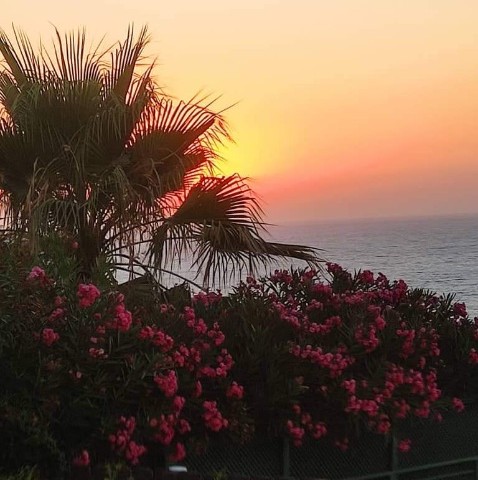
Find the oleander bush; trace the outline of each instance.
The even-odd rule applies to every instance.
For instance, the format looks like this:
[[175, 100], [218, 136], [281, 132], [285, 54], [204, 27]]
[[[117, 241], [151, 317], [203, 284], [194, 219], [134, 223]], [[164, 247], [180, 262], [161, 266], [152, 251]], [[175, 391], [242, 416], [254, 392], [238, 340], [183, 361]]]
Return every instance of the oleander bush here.
[[[453, 302], [453, 296], [439, 296], [427, 291], [409, 288], [403, 280], [391, 282], [382, 274], [375, 276], [368, 270], [353, 275], [334, 264], [328, 264], [326, 279], [312, 270], [291, 272], [277, 271], [267, 279], [260, 281], [250, 278], [239, 286], [230, 298], [229, 310], [220, 326], [226, 336], [225, 344], [235, 359], [234, 375], [245, 388], [245, 398], [255, 420], [257, 429], [276, 434], [287, 433], [297, 447], [313, 439], [327, 439], [344, 450], [366, 429], [386, 436], [402, 423], [412, 420], [441, 420], [444, 411], [464, 409], [463, 394], [471, 402], [476, 391], [476, 365], [478, 361], [478, 319], [470, 320], [463, 304]], [[404, 452], [410, 448], [410, 441], [404, 437], [399, 445]]]
[[0, 429], [2, 433], [1, 466], [8, 471], [27, 465], [37, 465], [47, 478], [64, 477], [72, 466], [79, 468], [93, 464], [122, 460], [130, 465], [162, 463], [181, 460], [189, 449], [197, 451], [206, 447], [210, 435], [228, 434], [239, 441], [250, 435], [251, 430], [242, 399], [242, 387], [231, 378], [233, 359], [224, 347], [224, 336], [213, 316], [202, 318], [196, 316], [193, 303], [181, 309], [169, 304], [157, 304], [144, 316], [125, 305], [124, 298], [114, 287], [100, 288], [92, 283], [76, 285], [69, 270], [61, 277], [53, 277], [49, 268], [53, 263], [43, 254], [43, 265], [28, 265], [30, 259], [15, 245], [2, 244], [0, 271]]
[[[464, 305], [423, 290], [410, 288], [402, 281], [389, 282], [384, 276], [365, 271], [352, 274], [330, 263], [324, 276], [313, 270], [278, 271], [264, 280], [249, 278], [226, 297], [217, 292], [201, 292], [191, 296], [184, 287], [168, 297], [151, 295], [149, 303], [129, 289], [126, 298], [114, 281], [112, 267], [105, 261], [92, 276], [94, 282], [77, 284], [74, 241], [62, 237], [49, 239], [35, 257], [19, 241], [0, 241], [0, 428], [2, 435], [0, 474], [8, 474], [32, 466], [41, 478], [68, 478], [72, 471], [88, 471], [98, 465], [163, 466], [169, 461], [180, 461], [189, 453], [202, 453], [213, 438], [245, 443], [255, 435], [289, 436], [296, 447], [311, 441], [331, 442], [341, 449], [352, 447], [365, 429], [388, 436], [404, 421], [439, 421], [445, 412], [462, 410], [475, 399], [478, 356], [478, 322], [469, 318]], [[402, 452], [414, 447], [407, 438], [398, 438]]]

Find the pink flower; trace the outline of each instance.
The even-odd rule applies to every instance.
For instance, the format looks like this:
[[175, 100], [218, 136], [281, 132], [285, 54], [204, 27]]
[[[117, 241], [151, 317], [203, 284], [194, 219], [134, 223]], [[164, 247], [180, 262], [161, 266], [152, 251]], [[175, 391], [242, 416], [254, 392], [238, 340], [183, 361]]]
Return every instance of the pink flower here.
[[154, 382], [158, 385], [159, 389], [163, 392], [166, 397], [173, 397], [178, 390], [178, 386], [177, 377], [175, 372], [171, 370], [167, 375], [157, 374], [154, 378]]
[[30, 272], [27, 277], [27, 281], [34, 282], [34, 281], [38, 282], [42, 286], [46, 286], [49, 282], [49, 280], [45, 272], [42, 268], [38, 266], [34, 266]]
[[173, 453], [169, 456], [169, 460], [175, 462], [176, 462], [180, 461], [184, 459], [186, 455], [186, 450], [183, 444], [179, 442], [175, 445], [175, 449]]
[[32, 269], [27, 277], [27, 281], [28, 280], [42, 279], [46, 277], [45, 271], [40, 267], [36, 266], [32, 268]]
[[137, 465], [139, 462], [139, 457], [145, 454], [147, 450], [145, 446], [137, 444], [133, 441], [130, 441], [127, 445], [125, 452], [125, 456], [126, 460], [130, 462], [133, 465]]
[[223, 428], [227, 428], [229, 423], [227, 419], [223, 418], [222, 413], [218, 410], [216, 401], [204, 401], [203, 404], [204, 413], [203, 414], [203, 418], [205, 422], [206, 427], [215, 432], [219, 431]]
[[145, 326], [147, 327], [142, 328], [139, 333], [138, 336], [141, 340], [145, 340], [152, 339], [155, 335], [155, 329], [149, 326]]
[[69, 373], [74, 380], [80, 380], [82, 378], [82, 374], [81, 371], [77, 371], [69, 370]]
[[213, 329], [208, 331], [207, 333], [208, 337], [212, 339], [213, 340], [215, 345], [217, 346], [221, 345], [224, 341], [225, 340], [225, 336], [221, 330], [220, 329], [219, 325], [216, 321], [213, 326]]
[[64, 305], [65, 301], [65, 297], [60, 296], [56, 296], [54, 300], [54, 306], [58, 308]]
[[41, 334], [41, 340], [45, 345], [49, 347], [54, 343], [59, 340], [60, 337], [58, 333], [56, 333], [53, 329], [49, 328], [44, 328]]
[[378, 330], [383, 330], [386, 326], [386, 321], [382, 318], [384, 317], [379, 316], [375, 319], [375, 323]]
[[159, 442], [163, 445], [169, 445], [173, 439], [175, 434], [174, 426], [173, 421], [161, 415], [160, 420], [157, 425], [159, 431], [154, 435], [154, 439]]
[[353, 379], [349, 380], [344, 380], [342, 383], [342, 387], [346, 390], [349, 395], [354, 395], [356, 391], [356, 381]]
[[372, 272], [369, 270], [365, 270], [359, 275], [360, 280], [367, 284], [373, 284], [374, 280], [374, 276]]
[[65, 313], [65, 310], [62, 308], [56, 308], [50, 315], [48, 319], [51, 322], [53, 322], [58, 319], [63, 317]]
[[149, 425], [154, 429], [153, 436], [154, 440], [166, 446], [170, 445], [175, 435], [175, 427], [177, 427], [177, 431], [181, 434], [191, 431], [191, 427], [186, 419], [178, 419], [176, 414], [163, 415], [162, 413], [159, 418], [154, 418], [150, 420]]
[[[145, 454], [147, 450], [145, 446], [136, 443], [136, 442], [130, 439], [136, 427], [136, 421], [135, 417], [131, 417], [127, 418], [123, 416], [119, 420], [120, 427], [115, 434], [110, 434], [108, 440], [111, 445], [111, 448], [121, 455], [124, 455], [124, 458], [133, 465], [136, 465], [139, 461], [139, 457]], [[153, 420], [157, 421], [156, 419], [152, 419], [149, 425], [153, 426]]]
[[404, 439], [399, 442], [398, 447], [399, 451], [403, 453], [409, 452], [411, 448], [411, 440], [409, 439]]
[[119, 303], [115, 308], [115, 317], [113, 321], [107, 326], [118, 329], [120, 331], [125, 332], [129, 330], [131, 326], [132, 322], [132, 315], [130, 311], [126, 309], [123, 303]]
[[244, 387], [237, 384], [237, 382], [233, 382], [231, 386], [227, 389], [226, 395], [229, 399], [230, 398], [242, 399], [244, 394]]
[[379, 421], [377, 425], [377, 432], [381, 434], [386, 434], [389, 432], [391, 427], [391, 423], [388, 416], [384, 414], [382, 414]]
[[401, 401], [394, 401], [394, 406], [397, 410], [396, 415], [395, 413], [396, 418], [402, 419], [406, 418], [409, 413], [411, 409], [411, 406], [403, 399], [399, 400]]
[[215, 432], [217, 432], [223, 428], [224, 425], [225, 427], [224, 421], [220, 415], [220, 413], [218, 416], [214, 416], [212, 417], [206, 422], [206, 426], [211, 430]]
[[[174, 345], [174, 341], [172, 337], [160, 330], [158, 330], [154, 335], [152, 341], [153, 344], [160, 348], [161, 351], [164, 352], [171, 350]], [[145, 327], [148, 328], [150, 327]]]
[[349, 446], [349, 439], [347, 438], [343, 438], [345, 439], [335, 441], [335, 446], [339, 448], [340, 450], [344, 452], [348, 450]]
[[453, 313], [457, 316], [465, 318], [467, 315], [466, 305], [463, 303], [456, 302], [453, 307]]
[[314, 424], [312, 434], [313, 438], [318, 439], [326, 435], [327, 433], [327, 429], [324, 423], [322, 422], [321, 422]]
[[176, 414], [179, 414], [183, 408], [186, 402], [185, 398], [180, 396], [175, 396], [172, 403], [173, 409]]
[[90, 461], [89, 452], [86, 450], [82, 450], [82, 452], [77, 456], [73, 459], [73, 465], [77, 467], [86, 467], [90, 465]]
[[79, 284], [77, 291], [77, 296], [79, 300], [79, 306], [82, 308], [87, 308], [91, 306], [96, 300], [100, 296], [100, 292], [96, 286], [92, 284]]
[[474, 348], [472, 348], [469, 353], [469, 360], [468, 358], [469, 363], [474, 365], [478, 364], [478, 354]]
[[465, 408], [465, 406], [462, 400], [456, 397], [452, 398], [452, 405], [454, 409], [458, 412], [462, 412]]
[[200, 397], [202, 394], [203, 390], [201, 382], [198, 380], [195, 385], [194, 391], [192, 393], [192, 397], [195, 398]]
[[98, 349], [94, 348], [90, 348], [88, 351], [89, 355], [94, 358], [99, 358], [104, 357], [102, 358], [107, 358], [107, 354], [106, 356], [105, 353], [104, 349], [100, 348]]
[[174, 452], [170, 455], [169, 456], [169, 460], [173, 462], [178, 462], [182, 460], [186, 457], [186, 449], [182, 443], [178, 442], [175, 447]]
[[179, 419], [178, 422], [178, 431], [180, 434], [184, 434], [189, 432], [191, 431], [191, 427], [188, 421], [184, 419]]

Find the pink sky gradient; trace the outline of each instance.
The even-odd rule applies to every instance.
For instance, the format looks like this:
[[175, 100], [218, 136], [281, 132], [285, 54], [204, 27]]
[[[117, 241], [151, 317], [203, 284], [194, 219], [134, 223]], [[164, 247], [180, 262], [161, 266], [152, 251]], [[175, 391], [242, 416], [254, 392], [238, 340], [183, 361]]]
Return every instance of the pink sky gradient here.
[[65, 30], [85, 25], [93, 38], [100, 39], [105, 33], [110, 41], [124, 37], [128, 23], [148, 24], [154, 39], [148, 52], [158, 58], [157, 79], [167, 92], [186, 99], [201, 89], [214, 94], [223, 94], [219, 107], [238, 102], [227, 114], [236, 143], [221, 151], [229, 161], [221, 167], [225, 173], [237, 172], [253, 178], [253, 187], [263, 200], [267, 221], [465, 213], [478, 213], [478, 2], [474, 0], [333, 0], [178, 0], [169, 3], [156, 0], [85, 0], [81, 2], [50, 0], [18, 0], [2, 5], [3, 27], [7, 29], [12, 22], [34, 36], [51, 37], [51, 23]]

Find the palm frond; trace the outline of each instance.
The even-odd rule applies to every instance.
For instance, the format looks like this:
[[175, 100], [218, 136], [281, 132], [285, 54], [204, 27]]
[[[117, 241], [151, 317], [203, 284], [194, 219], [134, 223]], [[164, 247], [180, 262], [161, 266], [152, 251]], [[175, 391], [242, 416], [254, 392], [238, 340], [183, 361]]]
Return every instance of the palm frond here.
[[[109, 68], [104, 81], [105, 87], [105, 98], [113, 98], [123, 103], [127, 102], [128, 96], [131, 92], [135, 71], [140, 64], [141, 58], [145, 48], [149, 42], [149, 36], [147, 31], [147, 27], [143, 27], [140, 32], [137, 39], [135, 41], [134, 29], [131, 25], [128, 30], [126, 38], [124, 42], [119, 44], [114, 52], [111, 52]], [[149, 79], [149, 73], [144, 77]]]
[[214, 142], [222, 142], [228, 135], [224, 121], [221, 116], [197, 103], [189, 103], [181, 102], [175, 105], [172, 99], [164, 98], [159, 101], [154, 101], [143, 111], [143, 115], [133, 131], [127, 149], [131, 161], [127, 168], [129, 175], [140, 190], [152, 192], [154, 197], [161, 197], [180, 189], [188, 189], [203, 171], [211, 171], [216, 155], [215, 151], [210, 144]]
[[197, 247], [194, 253], [195, 257], [194, 265], [203, 275], [205, 282], [211, 280], [214, 284], [217, 280], [224, 285], [244, 272], [250, 275], [255, 275], [260, 269], [264, 270], [279, 259], [292, 258], [305, 262], [312, 267], [319, 267], [321, 262], [317, 250], [311, 247], [270, 242], [265, 241], [257, 232], [243, 225], [219, 222], [208, 226], [203, 226], [202, 235], [197, 238]]
[[262, 211], [250, 189], [241, 177], [235, 175], [228, 177], [203, 177], [196, 185], [192, 187], [182, 203], [173, 215], [166, 220], [154, 233], [151, 245], [150, 254], [158, 267], [178, 259], [189, 253], [193, 259], [193, 266], [204, 275], [204, 279], [226, 283], [228, 279], [244, 271], [252, 273], [269, 264], [274, 257], [292, 257], [306, 262], [310, 265], [317, 265], [319, 261], [316, 250], [312, 248], [264, 241], [261, 235], [262, 225]]
[[191, 188], [184, 201], [173, 216], [175, 223], [194, 223], [203, 224], [207, 222], [231, 222], [244, 225], [255, 230], [261, 223], [262, 211], [250, 188], [239, 175], [235, 174], [227, 177], [203, 177]]
[[21, 59], [22, 51], [22, 46], [18, 44], [19, 50], [18, 54], [13, 44], [3, 30], [0, 30], [0, 51], [7, 66], [8, 72], [12, 77], [17, 85], [20, 86], [24, 85], [27, 81], [28, 77], [28, 61], [27, 65], [23, 64]]

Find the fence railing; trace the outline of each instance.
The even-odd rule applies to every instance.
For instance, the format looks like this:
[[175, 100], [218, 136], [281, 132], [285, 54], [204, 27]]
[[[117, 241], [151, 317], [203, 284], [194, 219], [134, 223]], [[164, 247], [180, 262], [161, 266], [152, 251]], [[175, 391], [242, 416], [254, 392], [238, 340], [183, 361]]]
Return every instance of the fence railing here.
[[[206, 454], [196, 457], [192, 455], [185, 460], [189, 470], [205, 474], [223, 472], [232, 477], [266, 477], [281, 478], [346, 480], [402, 480], [469, 479], [478, 480], [478, 409], [471, 409], [459, 415], [449, 415], [441, 423], [421, 422], [411, 422], [396, 432], [396, 436], [388, 437], [364, 432], [352, 445], [348, 451], [343, 452], [326, 441], [304, 443], [303, 447], [297, 448], [291, 445], [287, 439], [256, 438], [253, 442], [245, 445], [235, 445], [224, 441], [212, 442]], [[406, 453], [399, 452], [398, 443], [405, 438], [411, 439], [411, 450]]]
[[432, 464], [423, 465], [401, 469], [382, 472], [376, 474], [366, 475], [358, 477], [349, 477], [344, 480], [380, 480], [384, 479], [391, 480], [399, 480], [412, 478], [415, 480], [441, 480], [457, 478], [478, 480], [478, 456], [468, 458]]

